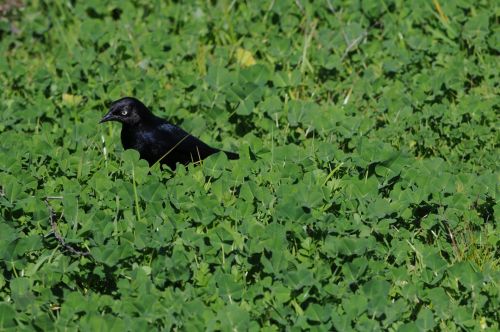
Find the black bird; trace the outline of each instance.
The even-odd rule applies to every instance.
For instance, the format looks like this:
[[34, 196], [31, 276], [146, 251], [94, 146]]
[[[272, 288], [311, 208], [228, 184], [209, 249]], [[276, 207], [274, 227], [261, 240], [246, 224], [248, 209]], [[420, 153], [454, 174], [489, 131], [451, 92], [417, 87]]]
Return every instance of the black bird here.
[[211, 147], [178, 127], [169, 123], [153, 114], [142, 102], [132, 97], [125, 97], [115, 101], [111, 104], [109, 112], [98, 122], [115, 121], [122, 123], [121, 139], [124, 149], [134, 149], [139, 152], [141, 158], [147, 160], [150, 166], [154, 164], [158, 161], [162, 164], [167, 164], [170, 168], [175, 169], [177, 163], [185, 165], [191, 162], [196, 162], [202, 160], [211, 155], [221, 151], [225, 153], [229, 159], [238, 159], [239, 155], [235, 153], [224, 151]]

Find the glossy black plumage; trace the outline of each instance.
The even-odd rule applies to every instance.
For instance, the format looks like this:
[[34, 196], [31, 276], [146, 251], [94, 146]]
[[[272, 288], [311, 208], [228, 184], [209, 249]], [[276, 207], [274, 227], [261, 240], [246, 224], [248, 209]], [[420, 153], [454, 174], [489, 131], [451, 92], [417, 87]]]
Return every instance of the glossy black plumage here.
[[[126, 97], [116, 101], [111, 104], [109, 112], [104, 116], [100, 123], [108, 121], [117, 121], [122, 123], [121, 139], [124, 149], [134, 149], [139, 152], [141, 158], [147, 160], [150, 165], [155, 164], [159, 159], [160, 163], [168, 165], [170, 168], [175, 169], [177, 163], [186, 165], [191, 162], [196, 162], [204, 159], [210, 155], [220, 151], [219, 149], [213, 148], [176, 126], [169, 123], [153, 114], [143, 103], [136, 99], [131, 97]], [[238, 159], [238, 154], [231, 152], [223, 151], [227, 155], [229, 159]]]

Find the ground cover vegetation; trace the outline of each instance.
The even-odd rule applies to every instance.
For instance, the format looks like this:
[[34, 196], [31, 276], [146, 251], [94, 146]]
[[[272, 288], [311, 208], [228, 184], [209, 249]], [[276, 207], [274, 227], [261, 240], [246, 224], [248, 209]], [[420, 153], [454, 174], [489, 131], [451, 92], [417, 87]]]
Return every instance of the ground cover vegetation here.
[[[495, 1], [388, 0], [380, 1], [118, 1], [50, 1], [6, 1], [0, 11], [0, 329], [49, 331], [70, 329], [118, 331], [129, 330], [349, 330], [458, 331], [499, 329], [499, 291], [498, 170], [499, 6]], [[239, 152], [241, 160], [230, 161], [222, 154], [211, 156], [201, 165], [171, 170], [148, 167], [135, 151], [122, 151], [119, 124], [97, 125], [109, 102], [126, 95], [137, 96], [156, 113], [220, 149]]]

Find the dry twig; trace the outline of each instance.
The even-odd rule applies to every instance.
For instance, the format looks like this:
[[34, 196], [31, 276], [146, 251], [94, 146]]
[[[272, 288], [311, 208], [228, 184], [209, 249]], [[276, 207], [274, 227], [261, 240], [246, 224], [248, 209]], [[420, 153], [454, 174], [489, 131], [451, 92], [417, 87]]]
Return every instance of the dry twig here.
[[70, 252], [72, 254], [82, 256], [87, 256], [91, 255], [89, 251], [83, 251], [76, 249], [66, 242], [59, 232], [57, 226], [57, 218], [56, 214], [50, 205], [48, 201], [50, 199], [55, 197], [48, 197], [44, 200], [48, 208], [49, 212], [49, 219], [51, 226], [52, 231], [55, 237], [63, 248]]

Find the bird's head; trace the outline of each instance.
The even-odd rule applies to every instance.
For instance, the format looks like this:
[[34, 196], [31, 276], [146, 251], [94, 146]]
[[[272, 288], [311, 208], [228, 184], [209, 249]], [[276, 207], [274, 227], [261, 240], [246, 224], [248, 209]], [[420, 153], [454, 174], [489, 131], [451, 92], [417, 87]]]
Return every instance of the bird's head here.
[[122, 123], [122, 124], [133, 125], [145, 120], [152, 115], [151, 111], [140, 101], [138, 99], [131, 97], [125, 97], [120, 99], [113, 102], [110, 106], [109, 112], [101, 119], [99, 123], [110, 121], [116, 121]]

